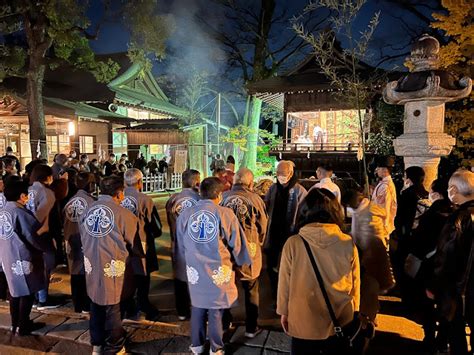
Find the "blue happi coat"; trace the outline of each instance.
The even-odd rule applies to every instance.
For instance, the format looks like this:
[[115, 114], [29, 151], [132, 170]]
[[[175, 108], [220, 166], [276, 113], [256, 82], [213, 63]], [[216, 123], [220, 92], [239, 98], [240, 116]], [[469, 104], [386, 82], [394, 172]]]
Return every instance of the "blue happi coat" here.
[[132, 212], [138, 219], [138, 234], [139, 238], [136, 238], [133, 247], [132, 265], [135, 275], [145, 275], [158, 270], [158, 264], [155, 245], [155, 239], [162, 235], [162, 227], [159, 215], [152, 198], [133, 187], [127, 187], [124, 191], [125, 198], [120, 205]]
[[71, 275], [75, 275], [84, 274], [84, 257], [82, 249], [82, 245], [79, 227], [82, 218], [88, 208], [95, 200], [93, 197], [84, 190], [80, 190], [68, 201], [63, 210], [63, 218], [64, 236], [69, 267]]
[[2, 267], [6, 277], [10, 293], [12, 297], [18, 297], [30, 295], [44, 288], [45, 286], [44, 264], [42, 256], [47, 246], [43, 237], [37, 235], [37, 231], [41, 228], [41, 225], [30, 211], [20, 204], [16, 202], [7, 202], [3, 209], [0, 209], [0, 258], [2, 262]]
[[185, 188], [180, 192], [172, 195], [166, 204], [166, 209], [168, 224], [169, 224], [171, 240], [172, 260], [174, 275], [176, 279], [186, 282], [187, 281], [186, 270], [186, 264], [183, 256], [181, 257], [177, 250], [175, 241], [176, 237], [176, 221], [181, 212], [188, 208], [196, 205], [201, 198], [198, 192], [191, 188]]
[[179, 216], [177, 220], [176, 241], [177, 250], [186, 263], [186, 271], [192, 306], [207, 309], [223, 309], [233, 307], [237, 300], [238, 293], [235, 281], [234, 265], [239, 266], [251, 263], [248, 247], [244, 232], [232, 210], [215, 204], [210, 200], [201, 200], [195, 206], [185, 209]]
[[80, 226], [81, 241], [83, 248], [87, 290], [88, 295], [95, 304], [102, 305], [115, 305], [121, 302], [122, 290], [127, 289], [127, 285], [124, 286], [126, 271], [131, 271], [129, 263], [129, 250], [133, 244], [137, 231], [138, 220], [135, 215], [115, 202], [111, 196], [100, 195], [97, 201], [91, 204], [82, 219]]

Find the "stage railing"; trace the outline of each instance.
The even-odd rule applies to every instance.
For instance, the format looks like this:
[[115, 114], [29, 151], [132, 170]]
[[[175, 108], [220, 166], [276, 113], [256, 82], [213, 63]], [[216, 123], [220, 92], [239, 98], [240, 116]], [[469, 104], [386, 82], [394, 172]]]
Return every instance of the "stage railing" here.
[[180, 173], [172, 173], [170, 174], [166, 173], [160, 173], [156, 174], [145, 174], [143, 180], [143, 192], [159, 192], [173, 190], [171, 191], [177, 190], [182, 188], [182, 177]]
[[334, 143], [330, 142], [324, 143], [302, 142], [292, 142], [289, 140], [273, 147], [272, 147], [271, 151], [282, 152], [310, 152], [315, 151], [322, 152], [320, 151], [333, 152], [357, 152], [359, 148], [359, 143]]

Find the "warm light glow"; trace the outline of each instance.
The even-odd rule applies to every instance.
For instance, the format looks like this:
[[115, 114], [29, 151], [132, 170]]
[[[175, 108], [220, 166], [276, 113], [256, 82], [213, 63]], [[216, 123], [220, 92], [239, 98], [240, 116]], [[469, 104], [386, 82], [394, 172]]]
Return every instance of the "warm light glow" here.
[[68, 124], [68, 128], [69, 136], [74, 136], [75, 134], [75, 126], [74, 122], [69, 122]]

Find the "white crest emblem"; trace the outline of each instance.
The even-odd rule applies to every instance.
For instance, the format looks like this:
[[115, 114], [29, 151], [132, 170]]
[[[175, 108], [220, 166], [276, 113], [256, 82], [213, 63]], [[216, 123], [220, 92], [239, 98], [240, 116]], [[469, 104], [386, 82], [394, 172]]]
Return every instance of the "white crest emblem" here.
[[11, 268], [14, 274], [20, 276], [28, 275], [32, 272], [33, 268], [33, 264], [29, 261], [25, 261], [17, 260], [16, 262], [12, 264]]
[[80, 221], [80, 217], [83, 215], [86, 210], [88, 206], [87, 201], [83, 198], [79, 197], [75, 197], [69, 202], [68, 203], [65, 208], [65, 214], [66, 218], [72, 222], [76, 223]]
[[121, 203], [121, 206], [127, 209], [136, 215], [137, 215], [138, 207], [137, 208], [138, 204], [137, 201], [134, 197], [130, 196], [125, 196], [125, 197]]
[[28, 201], [26, 205], [26, 208], [31, 211], [34, 212], [36, 211], [35, 200], [35, 199], [37, 195], [37, 191], [32, 189], [30, 189], [28, 193]]
[[188, 282], [193, 285], [197, 284], [199, 279], [199, 275], [198, 271], [194, 268], [190, 266], [186, 265], [186, 270]]
[[186, 197], [179, 199], [174, 205], [172, 211], [176, 216], [179, 216], [184, 210], [197, 204], [196, 200], [190, 197]]
[[223, 265], [218, 268], [218, 270], [213, 270], [213, 276], [212, 274], [213, 283], [218, 286], [219, 286], [225, 283], [229, 283], [231, 280], [232, 274], [232, 270], [229, 266], [225, 265]]
[[5, 197], [4, 194], [0, 192], [0, 209], [3, 209], [5, 207], [6, 203], [7, 202]]
[[112, 210], [108, 207], [104, 205], [94, 205], [88, 212], [84, 222], [84, 226], [88, 234], [94, 237], [103, 237], [109, 233], [113, 229], [114, 225], [114, 215]]
[[248, 199], [242, 196], [236, 195], [235, 195], [227, 197], [223, 203], [224, 206], [232, 209], [239, 220], [240, 221], [244, 222], [249, 216], [249, 209], [251, 208], [251, 204]]
[[118, 260], [114, 260], [112, 259], [110, 263], [105, 264], [104, 271], [104, 276], [109, 277], [121, 277], [124, 275], [125, 269], [125, 263], [122, 261]]
[[208, 211], [204, 210], [205, 211], [199, 211], [195, 213], [190, 217], [188, 221], [189, 225], [188, 230], [188, 234], [195, 242], [200, 243], [207, 243], [212, 241], [217, 236], [218, 230], [218, 220], [213, 214]]
[[0, 211], [0, 239], [6, 240], [10, 239], [13, 234], [14, 230], [13, 226], [12, 217], [10, 213], [6, 211]]
[[92, 266], [90, 261], [85, 255], [84, 258], [84, 265], [85, 271], [88, 275], [89, 274], [92, 272]]

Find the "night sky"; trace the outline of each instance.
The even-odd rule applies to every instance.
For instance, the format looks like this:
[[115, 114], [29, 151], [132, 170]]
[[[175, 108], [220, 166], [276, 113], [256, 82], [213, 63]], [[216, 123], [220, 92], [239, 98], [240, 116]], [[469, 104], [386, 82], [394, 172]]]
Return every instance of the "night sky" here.
[[[203, 16], [216, 24], [225, 24], [225, 19], [221, 9], [211, 0], [169, 0], [159, 4], [161, 10], [166, 13], [172, 14], [177, 24], [176, 30], [168, 41], [170, 50], [182, 53], [174, 55], [183, 57], [191, 52], [190, 60], [198, 66], [202, 66], [209, 71], [213, 70], [213, 63], [203, 63], [212, 60], [209, 56], [198, 52], [213, 51], [218, 44], [212, 42], [199, 25], [195, 15]], [[357, 21], [354, 25], [354, 30], [359, 31], [363, 29], [373, 14], [377, 11], [381, 11], [380, 22], [372, 41], [372, 46], [375, 51], [373, 55], [374, 63], [378, 58], [380, 48], [390, 44], [396, 47], [402, 47], [409, 43], [410, 37], [400, 20], [401, 17], [414, 30], [421, 31], [427, 25], [413, 15], [384, 0], [368, 0], [358, 17]], [[128, 33], [120, 23], [108, 23], [102, 27], [98, 40], [92, 41], [91, 46], [96, 53], [113, 53], [127, 50]], [[277, 11], [287, 8], [288, 18], [300, 14], [309, 0], [278, 0]], [[97, 22], [101, 15], [101, 9], [100, 0], [93, 0], [88, 14], [93, 24]], [[278, 33], [282, 40], [293, 34], [292, 30], [289, 25], [277, 29]], [[430, 17], [432, 10], [427, 7], [419, 7], [423, 14]], [[399, 53], [399, 49], [395, 50], [386, 47], [384, 53]], [[424, 0], [419, 3], [429, 4], [430, 0]], [[255, 1], [247, 0], [251, 3], [258, 3]], [[399, 60], [395, 64], [403, 62]]]

